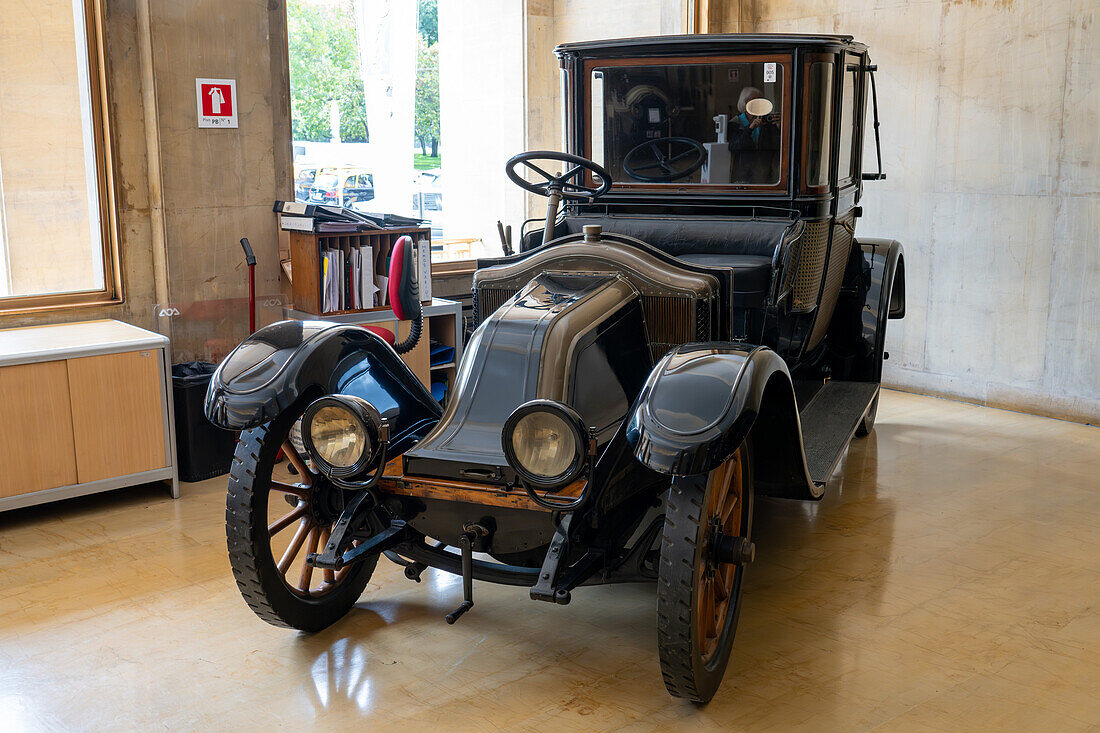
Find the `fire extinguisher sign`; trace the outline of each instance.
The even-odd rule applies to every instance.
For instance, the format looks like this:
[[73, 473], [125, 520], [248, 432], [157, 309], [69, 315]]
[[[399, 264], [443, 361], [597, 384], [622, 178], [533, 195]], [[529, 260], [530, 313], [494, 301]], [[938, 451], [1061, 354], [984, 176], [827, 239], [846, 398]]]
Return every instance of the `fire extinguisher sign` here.
[[227, 79], [196, 78], [196, 85], [198, 124], [198, 128], [238, 128], [238, 117], [237, 110], [238, 104], [235, 80]]

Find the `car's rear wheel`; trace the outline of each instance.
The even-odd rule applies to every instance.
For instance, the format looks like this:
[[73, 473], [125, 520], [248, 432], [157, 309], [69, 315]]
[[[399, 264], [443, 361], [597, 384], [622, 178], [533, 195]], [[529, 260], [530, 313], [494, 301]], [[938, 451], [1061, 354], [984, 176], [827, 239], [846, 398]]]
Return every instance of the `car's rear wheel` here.
[[859, 437], [864, 437], [870, 434], [874, 427], [879, 399], [877, 392], [867, 412], [861, 419], [856, 429], [856, 435]]
[[753, 494], [751, 451], [747, 441], [729, 460], [706, 474], [674, 478], [668, 495], [659, 566], [658, 591], [658, 636], [660, 663], [666, 686], [671, 695], [702, 703], [710, 701], [720, 684], [729, 659], [740, 610], [744, 569], [752, 554], [751, 533]]
[[287, 412], [266, 425], [242, 432], [232, 463], [227, 496], [226, 523], [228, 549], [233, 573], [244, 600], [260, 618], [274, 625], [308, 631], [322, 630], [346, 614], [358, 599], [377, 565], [377, 556], [337, 571], [316, 569], [304, 562], [307, 555], [324, 547], [343, 502], [338, 490], [312, 469], [289, 438], [292, 426], [300, 415], [301, 410]]

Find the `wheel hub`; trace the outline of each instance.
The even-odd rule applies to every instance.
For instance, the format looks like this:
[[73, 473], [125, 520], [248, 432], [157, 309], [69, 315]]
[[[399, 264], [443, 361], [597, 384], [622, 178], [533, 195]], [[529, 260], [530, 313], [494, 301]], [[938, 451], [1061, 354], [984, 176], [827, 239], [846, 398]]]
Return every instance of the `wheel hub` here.
[[313, 476], [313, 486], [311, 492], [309, 504], [310, 513], [317, 526], [326, 527], [331, 526], [343, 511], [344, 498], [341, 490], [336, 487], [322, 474]]
[[719, 564], [735, 564], [744, 565], [753, 562], [755, 558], [755, 544], [745, 537], [730, 535], [723, 532], [718, 518], [713, 518], [710, 523], [711, 527], [708, 537], [707, 548], [707, 573], [713, 573]]

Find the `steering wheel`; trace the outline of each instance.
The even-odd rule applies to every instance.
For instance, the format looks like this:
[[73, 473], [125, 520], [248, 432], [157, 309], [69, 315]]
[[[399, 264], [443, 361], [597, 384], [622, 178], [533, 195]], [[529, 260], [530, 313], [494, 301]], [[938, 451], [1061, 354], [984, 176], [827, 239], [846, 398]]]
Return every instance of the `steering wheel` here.
[[[687, 177], [701, 168], [706, 158], [706, 151], [702, 144], [692, 139], [684, 137], [663, 137], [644, 142], [628, 151], [622, 162], [622, 167], [626, 173], [637, 180], [648, 182], [671, 182]], [[662, 147], [667, 148], [667, 152]]]
[[[575, 200], [592, 200], [604, 194], [610, 189], [612, 182], [611, 176], [604, 168], [592, 161], [579, 156], [553, 151], [528, 151], [512, 157], [506, 164], [506, 173], [509, 179], [518, 186], [529, 192], [548, 197], [555, 193], [561, 198]], [[567, 171], [559, 175], [550, 174], [542, 167], [531, 162], [535, 160], [560, 162], [572, 165]], [[542, 182], [533, 183], [525, 179], [517, 170], [520, 163], [543, 178]], [[595, 187], [585, 185], [585, 176], [578, 181], [571, 180], [586, 171], [591, 173], [601, 182]]]

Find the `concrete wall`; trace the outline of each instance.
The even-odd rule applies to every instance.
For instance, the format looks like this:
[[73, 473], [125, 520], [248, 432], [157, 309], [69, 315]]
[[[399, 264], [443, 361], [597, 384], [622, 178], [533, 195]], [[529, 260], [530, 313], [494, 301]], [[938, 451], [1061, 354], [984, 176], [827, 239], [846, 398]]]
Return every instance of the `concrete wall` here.
[[[527, 149], [563, 150], [560, 68], [552, 49], [560, 43], [607, 38], [676, 34], [681, 32], [683, 13], [681, 0], [622, 0], [613, 4], [596, 0], [528, 0], [526, 97], [527, 103]], [[546, 199], [532, 195], [528, 199], [528, 216], [544, 216]]]
[[[290, 129], [284, 6], [279, 0], [194, 1], [150, 0], [150, 23], [155, 89], [143, 88], [136, 0], [106, 0], [106, 37], [120, 220], [124, 302], [121, 306], [59, 310], [41, 314], [0, 317], [0, 327], [111, 317], [171, 334], [175, 360], [219, 357], [247, 333], [246, 271], [238, 239], [248, 235], [258, 256], [257, 292], [279, 293], [277, 228], [271, 208], [274, 199], [290, 196]], [[141, 101], [146, 94], [154, 94], [159, 121], [152, 137], [161, 161], [160, 179], [168, 260], [168, 297], [183, 314], [168, 321], [154, 319], [153, 242], [146, 123]], [[198, 130], [196, 120], [195, 77], [236, 78], [239, 98], [239, 129]]]
[[439, 4], [441, 138], [443, 142], [443, 194], [446, 237], [482, 239], [471, 247], [472, 257], [498, 256], [501, 252], [496, 225], [498, 219], [512, 225], [515, 239], [524, 216], [524, 193], [504, 176], [505, 161], [524, 150], [524, 4], [515, 0], [445, 0]]
[[884, 381], [895, 386], [1068, 419], [1100, 422], [1100, 133], [1100, 45], [1095, 40], [1100, 11], [1095, 0], [999, 1], [755, 0], [756, 31], [848, 33], [867, 43], [877, 65], [886, 182], [868, 182], [858, 234], [898, 238], [906, 248], [908, 317], [889, 324]]
[[[279, 293], [277, 224], [271, 208], [274, 199], [291, 197], [289, 107], [283, 3], [264, 0], [196, 0], [182, 4], [174, 0], [152, 0], [154, 68], [156, 72], [165, 213], [169, 254], [169, 296], [183, 314], [173, 322], [173, 347], [178, 358], [221, 356], [247, 334], [247, 312], [241, 299], [247, 294], [247, 273], [238, 239], [248, 235], [257, 256], [257, 293]], [[195, 77], [236, 78], [239, 101], [239, 129], [198, 129], [196, 121], [195, 82]]]

